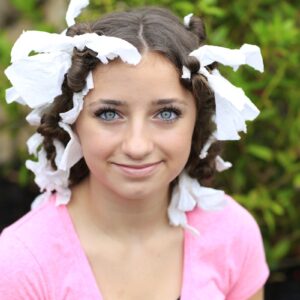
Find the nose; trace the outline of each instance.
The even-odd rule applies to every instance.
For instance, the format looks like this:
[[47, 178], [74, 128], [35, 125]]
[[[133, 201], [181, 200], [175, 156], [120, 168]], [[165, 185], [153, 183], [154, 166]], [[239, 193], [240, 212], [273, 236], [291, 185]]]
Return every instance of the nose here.
[[122, 150], [124, 154], [133, 160], [143, 160], [150, 154], [151, 154], [154, 148], [153, 137], [149, 129], [143, 121], [139, 120], [136, 120], [129, 123], [125, 134], [123, 139], [122, 146]]

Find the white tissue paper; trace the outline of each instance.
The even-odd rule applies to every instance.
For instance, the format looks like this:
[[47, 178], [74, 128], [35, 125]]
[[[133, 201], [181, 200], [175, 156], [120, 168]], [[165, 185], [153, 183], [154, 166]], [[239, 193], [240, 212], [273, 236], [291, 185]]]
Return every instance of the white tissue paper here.
[[185, 212], [193, 210], [196, 205], [204, 210], [210, 211], [214, 211], [222, 209], [227, 203], [225, 196], [224, 191], [219, 190], [205, 187], [201, 186], [197, 180], [192, 178], [184, 172], [179, 176], [178, 184], [173, 190], [171, 202], [169, 207], [168, 212], [170, 223], [176, 226], [180, 225], [188, 229], [192, 228], [187, 224], [187, 220]]
[[232, 163], [225, 161], [219, 156], [217, 156], [215, 160], [216, 164], [216, 169], [219, 173], [220, 172], [224, 171], [232, 167]]
[[5, 70], [5, 73], [14, 87], [16, 91], [28, 106], [32, 108], [36, 108], [46, 104], [52, 103], [57, 95], [61, 94], [61, 87], [65, 74], [71, 65], [71, 58], [69, 54], [56, 52], [54, 53], [40, 54], [19, 60], [14, 63]]
[[218, 46], [204, 45], [193, 51], [189, 55], [194, 56], [199, 60], [202, 66], [206, 66], [214, 62], [217, 62], [227, 66], [231, 66], [236, 71], [240, 65], [248, 64], [248, 65], [261, 72], [263, 72], [263, 61], [261, 55], [260, 48], [255, 45], [245, 44], [239, 49], [230, 49]]
[[71, 129], [70, 125], [66, 124], [62, 122], [59, 122], [59, 126], [65, 130], [69, 135], [70, 136], [70, 140], [64, 149], [60, 158], [57, 163], [58, 168], [61, 170], [65, 170], [65, 171], [69, 169], [79, 161], [83, 156], [81, 146], [78, 138], [75, 132]]
[[63, 123], [69, 124], [73, 124], [75, 122], [79, 115], [83, 107], [84, 101], [84, 96], [88, 94], [89, 90], [93, 89], [94, 85], [93, 83], [92, 72], [89, 72], [89, 73], [86, 79], [86, 85], [82, 91], [77, 93], [73, 93], [73, 108], [68, 111], [60, 114], [61, 119]]
[[89, 5], [89, 0], [70, 0], [69, 6], [66, 15], [66, 20], [67, 24], [69, 27], [75, 24], [75, 18], [80, 15], [81, 11], [86, 7]]

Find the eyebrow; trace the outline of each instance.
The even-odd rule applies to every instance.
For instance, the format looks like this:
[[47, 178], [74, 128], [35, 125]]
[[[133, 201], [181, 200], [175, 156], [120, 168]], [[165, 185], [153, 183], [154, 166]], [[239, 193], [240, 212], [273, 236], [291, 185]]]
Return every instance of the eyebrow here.
[[185, 105], [186, 105], [188, 104], [184, 101], [176, 98], [168, 98], [166, 99], [160, 99], [153, 101], [152, 100], [152, 105], [166, 105], [170, 104], [177, 103]]
[[[94, 101], [89, 104], [89, 106], [92, 106], [100, 103], [103, 104], [115, 106], [119, 107], [120, 106], [127, 106], [127, 105], [126, 101], [121, 100], [107, 99], [99, 99], [95, 101]], [[152, 105], [155, 106], [169, 105], [170, 104], [176, 103], [184, 105], [186, 105], [188, 104], [184, 101], [177, 98], [168, 98], [164, 99], [160, 99], [152, 101], [151, 102]]]
[[126, 106], [126, 102], [121, 100], [107, 99], [98, 99], [98, 100], [91, 102], [89, 106], [92, 106], [100, 103], [103, 104], [115, 106]]

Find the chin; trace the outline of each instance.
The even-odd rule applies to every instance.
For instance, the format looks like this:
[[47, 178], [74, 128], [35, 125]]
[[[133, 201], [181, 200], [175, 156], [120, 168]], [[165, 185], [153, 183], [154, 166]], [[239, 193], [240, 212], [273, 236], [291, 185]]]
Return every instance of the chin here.
[[149, 184], [139, 184], [136, 182], [131, 183], [133, 184], [129, 184], [121, 185], [117, 188], [119, 189], [112, 188], [111, 191], [119, 197], [125, 200], [132, 201], [142, 201], [148, 199], [153, 199], [157, 198], [158, 195], [163, 195], [165, 190], [168, 189], [169, 185], [157, 187], [159, 186], [153, 186]]
[[147, 190], [144, 188], [128, 188], [124, 193], [124, 190], [120, 191], [116, 191], [117, 196], [118, 195], [125, 200], [134, 201], [139, 201], [150, 198], [151, 197], [155, 197], [153, 196], [157, 193], [155, 191]]

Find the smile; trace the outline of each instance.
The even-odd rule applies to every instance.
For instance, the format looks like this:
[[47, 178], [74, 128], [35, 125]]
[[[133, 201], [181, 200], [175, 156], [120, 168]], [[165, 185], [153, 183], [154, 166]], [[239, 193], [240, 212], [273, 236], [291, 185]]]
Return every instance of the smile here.
[[161, 162], [162, 161], [154, 163], [139, 165], [130, 165], [113, 163], [113, 165], [117, 167], [119, 171], [121, 171], [124, 175], [132, 177], [144, 177], [152, 175], [158, 168]]

